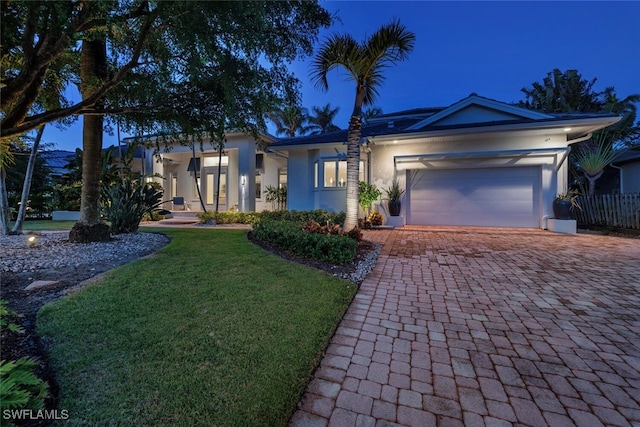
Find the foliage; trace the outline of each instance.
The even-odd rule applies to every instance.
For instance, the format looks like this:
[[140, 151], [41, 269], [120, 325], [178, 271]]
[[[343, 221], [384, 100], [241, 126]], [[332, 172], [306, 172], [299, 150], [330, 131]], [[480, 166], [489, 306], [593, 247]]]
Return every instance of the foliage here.
[[341, 130], [333, 122], [340, 108], [339, 107], [331, 108], [331, 104], [327, 103], [324, 107], [312, 106], [312, 113], [307, 116], [307, 120], [309, 124], [310, 135], [315, 135], [324, 134]]
[[269, 185], [265, 187], [265, 197], [266, 201], [271, 203], [274, 210], [282, 210], [286, 209], [287, 203], [287, 187], [288, 186], [284, 185], [277, 187]]
[[309, 132], [310, 128], [307, 124], [308, 120], [308, 111], [304, 108], [295, 105], [293, 106], [288, 106], [277, 109], [267, 115], [269, 119], [276, 127], [276, 135], [283, 135], [287, 137], [292, 137], [304, 135]]
[[[34, 167], [31, 183], [30, 196], [28, 200], [29, 211], [35, 216], [40, 217], [46, 216], [51, 210], [53, 203], [53, 199], [52, 195], [53, 187], [52, 182], [50, 178], [51, 170], [47, 167], [45, 159], [41, 154], [35, 158]], [[24, 184], [30, 152], [30, 148], [25, 143], [25, 146], [12, 145], [10, 149], [14, 159], [14, 164], [6, 169], [6, 184], [9, 207], [16, 209], [19, 207], [22, 189]]]
[[155, 222], [163, 220], [167, 218], [167, 214], [162, 213], [162, 211], [151, 211], [153, 212], [144, 214], [141, 221], [151, 222]]
[[54, 180], [53, 193], [53, 210], [57, 210], [80, 211], [82, 183], [82, 149], [76, 148], [74, 156], [64, 167], [68, 172]]
[[206, 224], [211, 220], [215, 220], [216, 224], [253, 224], [258, 219], [260, 214], [255, 212], [240, 212], [236, 211], [234, 212], [230, 211], [224, 212], [206, 211], [208, 212], [202, 212], [197, 215], [201, 223]]
[[364, 108], [362, 112], [362, 120], [364, 124], [368, 124], [372, 118], [374, 118], [383, 114], [383, 111], [381, 107], [377, 106], [371, 106], [373, 107]]
[[383, 215], [376, 211], [371, 211], [368, 216], [367, 220], [371, 225], [376, 226], [381, 226], [383, 223]]
[[401, 188], [397, 177], [394, 177], [392, 181], [391, 186], [384, 190], [388, 200], [393, 201], [400, 201], [401, 197], [405, 193], [405, 189]]
[[109, 186], [105, 184], [102, 188], [102, 212], [111, 225], [111, 233], [116, 234], [136, 232], [145, 214], [150, 214], [161, 209], [163, 201], [162, 199], [163, 195], [162, 191], [147, 183], [143, 184], [136, 180], [127, 178]]
[[320, 209], [318, 210], [305, 211], [285, 210], [273, 211], [251, 212], [216, 212], [210, 211], [199, 213], [198, 217], [201, 223], [206, 223], [211, 219], [215, 220], [217, 224], [252, 224], [262, 219], [274, 221], [290, 221], [302, 223], [311, 219], [320, 223], [328, 223], [341, 224], [344, 220], [344, 212], [336, 213], [331, 213]]
[[[43, 124], [84, 113], [119, 114], [123, 125], [137, 123], [151, 133], [161, 130], [150, 127], [163, 123], [172, 123], [165, 130], [193, 130], [200, 124], [220, 132], [228, 120], [227, 128], [243, 129], [264, 127], [263, 115], [281, 102], [294, 97], [296, 80], [286, 67], [286, 62], [312, 52], [319, 28], [331, 24], [330, 14], [315, 2], [276, 2], [117, 2], [10, 2], [4, 5], [2, 30], [3, 50], [0, 64], [2, 84], [0, 102], [4, 114], [1, 127], [2, 138], [31, 130]], [[79, 81], [80, 60], [77, 42], [87, 35], [93, 40], [107, 40], [109, 75], [89, 82], [94, 89], [89, 97], [80, 102], [67, 97], [66, 85]], [[49, 81], [57, 77], [56, 85]]]
[[196, 423], [213, 426], [283, 426], [287, 424], [327, 344], [357, 289], [351, 284], [311, 268], [284, 260], [267, 252], [247, 239], [247, 230], [225, 230], [156, 228], [152, 231], [166, 233], [172, 241], [153, 258], [141, 259], [106, 274], [99, 283], [43, 307], [38, 316], [37, 332], [49, 350], [50, 361], [60, 388], [59, 408], [67, 410], [71, 418], [66, 424], [81, 425], [156, 426], [169, 425], [184, 426]]
[[408, 58], [409, 53], [414, 49], [415, 34], [407, 30], [397, 19], [383, 26], [362, 43], [357, 42], [352, 36], [335, 34], [322, 44], [312, 63], [311, 78], [319, 89], [328, 90], [328, 75], [331, 70], [342, 67], [356, 84], [356, 97], [348, 128], [347, 149], [347, 158], [346, 214], [344, 229], [354, 229], [358, 223], [358, 207], [360, 148], [360, 141], [362, 122], [362, 107], [372, 105], [384, 80], [384, 69]]
[[324, 262], [330, 262], [336, 264], [343, 264], [352, 261], [356, 254], [357, 241], [350, 237], [341, 235], [330, 235], [303, 231], [300, 223], [288, 221], [274, 221], [262, 219], [253, 226], [253, 233], [257, 239], [291, 252], [303, 258], [309, 258]]
[[581, 208], [578, 202], [578, 198], [581, 194], [576, 190], [570, 190], [565, 193], [561, 193], [556, 195], [554, 199], [555, 200], [559, 200], [568, 201], [570, 202], [572, 207], [574, 208], [581, 209]]
[[596, 78], [589, 81], [583, 78], [577, 70], [568, 69], [565, 73], [558, 69], [553, 69], [541, 82], [534, 82], [530, 88], [522, 88], [521, 92], [525, 93], [525, 100], [519, 102], [519, 106], [548, 113], [564, 113], [595, 112], [602, 111], [607, 101], [607, 93], [612, 87], [602, 92], [597, 92], [593, 90]]
[[370, 208], [371, 204], [377, 200], [381, 194], [380, 190], [374, 185], [361, 181], [359, 183], [359, 192], [358, 194], [360, 207], [366, 212]]
[[316, 210], [304, 211], [289, 210], [283, 211], [264, 211], [259, 214], [261, 220], [284, 221], [290, 221], [302, 223], [312, 219], [317, 222], [322, 224], [327, 222], [337, 224], [342, 224], [345, 217], [345, 212], [332, 213], [321, 209]]
[[[39, 378], [33, 373], [33, 369], [37, 366], [36, 362], [28, 358], [22, 358], [16, 361], [8, 361], [4, 360], [0, 361], [0, 413], [7, 409], [25, 409], [38, 410], [43, 408], [44, 404], [44, 400], [47, 396], [47, 386], [45, 382]], [[1, 299], [0, 304], [0, 333], [4, 328], [13, 333], [22, 333], [23, 329], [19, 326], [9, 321], [9, 318], [15, 316], [16, 313], [6, 307], [7, 302]]]

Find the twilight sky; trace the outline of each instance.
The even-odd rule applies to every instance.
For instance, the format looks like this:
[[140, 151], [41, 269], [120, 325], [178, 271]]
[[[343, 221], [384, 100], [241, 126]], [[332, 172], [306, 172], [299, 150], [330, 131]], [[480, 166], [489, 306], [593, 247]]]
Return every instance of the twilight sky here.
[[[341, 18], [331, 29], [323, 31], [320, 36], [321, 41], [334, 32], [349, 33], [357, 40], [362, 40], [395, 17], [416, 35], [415, 47], [408, 60], [385, 71], [386, 80], [376, 104], [386, 113], [420, 107], [447, 106], [473, 93], [505, 102], [515, 102], [524, 98], [520, 89], [542, 79], [553, 69], [576, 69], [588, 80], [597, 77], [596, 91], [613, 85], [621, 98], [640, 91], [640, 31], [637, 22], [640, 12], [640, 2], [544, 1], [461, 2], [403, 1], [322, 1], [323, 6]], [[311, 57], [292, 63], [292, 69], [301, 81], [303, 107], [322, 106], [329, 102], [341, 108], [335, 124], [342, 128], [347, 127], [355, 96], [355, 84], [345, 80], [344, 73], [332, 72], [329, 78], [329, 92], [323, 93], [316, 89], [308, 79]], [[58, 149], [72, 150], [81, 146], [81, 119], [64, 132], [49, 126], [45, 132], [44, 141], [54, 143]], [[104, 147], [117, 143], [116, 137], [105, 134]]]

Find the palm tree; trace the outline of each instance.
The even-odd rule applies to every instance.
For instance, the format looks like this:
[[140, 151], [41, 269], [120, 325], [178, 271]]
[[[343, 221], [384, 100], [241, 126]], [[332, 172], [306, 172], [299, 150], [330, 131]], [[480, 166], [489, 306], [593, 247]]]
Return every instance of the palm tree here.
[[267, 116], [273, 122], [276, 127], [276, 135], [283, 135], [290, 137], [300, 136], [308, 133], [310, 127], [305, 125], [308, 121], [308, 114], [306, 109], [298, 106], [288, 106], [275, 111]]
[[389, 66], [406, 59], [414, 46], [415, 34], [407, 30], [397, 19], [375, 31], [370, 38], [361, 43], [357, 42], [352, 36], [335, 34], [326, 40], [315, 57], [312, 64], [311, 78], [321, 90], [328, 90], [327, 74], [332, 70], [342, 66], [356, 83], [355, 100], [353, 111], [349, 122], [347, 148], [346, 218], [342, 228], [350, 230], [357, 226], [359, 181], [360, 141], [362, 122], [362, 105], [372, 105], [384, 80], [383, 70]]
[[308, 121], [310, 124], [311, 135], [315, 135], [324, 134], [340, 130], [341, 129], [332, 122], [340, 109], [337, 107], [332, 109], [330, 103], [327, 103], [324, 107], [312, 106], [312, 115], [308, 115]]
[[379, 116], [383, 114], [383, 111], [381, 107], [377, 106], [373, 106], [363, 110], [362, 115], [362, 119], [364, 124], [368, 124], [371, 118], [373, 118]]

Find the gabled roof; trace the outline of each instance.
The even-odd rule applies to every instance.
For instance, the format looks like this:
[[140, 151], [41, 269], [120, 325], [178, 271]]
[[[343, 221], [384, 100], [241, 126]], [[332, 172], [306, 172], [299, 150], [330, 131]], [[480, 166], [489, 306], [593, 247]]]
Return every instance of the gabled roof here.
[[514, 120], [539, 120], [551, 118], [553, 116], [525, 109], [474, 94], [468, 96], [447, 108], [422, 120], [407, 128], [407, 130], [421, 130], [429, 126], [440, 125], [455, 124], [464, 125], [472, 123], [476, 124], [481, 123]]
[[[568, 141], [575, 141], [596, 130], [607, 126], [618, 121], [620, 116], [609, 113], [579, 114], [543, 114], [473, 94], [449, 107], [421, 108], [386, 114], [370, 119], [368, 124], [363, 125], [360, 138], [378, 139], [419, 137], [433, 135], [479, 132], [540, 129], [554, 129], [566, 127], [575, 128], [568, 135]], [[297, 147], [307, 147], [328, 144], [345, 144], [349, 135], [347, 129], [330, 133], [279, 139], [268, 147], [275, 150]]]

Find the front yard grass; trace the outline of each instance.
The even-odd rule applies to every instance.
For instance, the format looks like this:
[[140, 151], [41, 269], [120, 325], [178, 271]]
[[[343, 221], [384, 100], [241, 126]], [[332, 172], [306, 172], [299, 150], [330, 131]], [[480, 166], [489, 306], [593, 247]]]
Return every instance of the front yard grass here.
[[280, 259], [248, 241], [243, 230], [162, 229], [173, 241], [154, 257], [139, 260], [110, 272], [99, 283], [42, 308], [38, 318], [38, 332], [48, 346], [60, 389], [59, 410], [66, 409], [71, 417], [64, 425], [122, 425], [285, 426], [327, 342], [355, 292], [354, 285], [309, 268]]

